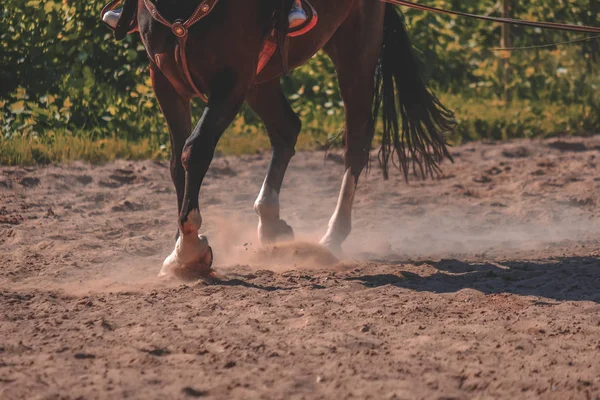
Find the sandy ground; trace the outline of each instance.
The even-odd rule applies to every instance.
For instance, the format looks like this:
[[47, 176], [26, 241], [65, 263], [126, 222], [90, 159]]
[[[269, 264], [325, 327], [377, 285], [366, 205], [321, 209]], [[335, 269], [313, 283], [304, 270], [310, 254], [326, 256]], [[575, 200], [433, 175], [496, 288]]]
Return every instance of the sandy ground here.
[[[172, 250], [176, 224], [175, 198], [165, 163], [120, 161], [102, 166], [75, 165], [0, 169], [0, 399], [144, 398], [385, 399], [600, 399], [600, 196], [600, 138], [472, 144], [452, 149], [456, 164], [444, 164], [444, 175], [436, 181], [404, 183], [398, 173], [385, 183], [376, 164], [362, 180], [356, 200], [354, 230], [346, 244], [344, 261], [327, 266], [318, 263], [323, 257], [311, 257], [314, 246], [291, 245], [280, 248], [280, 258], [257, 248], [252, 205], [266, 170], [267, 155], [216, 159], [201, 194], [205, 232], [212, 240], [220, 281], [184, 283], [156, 278], [164, 257]], [[295, 228], [299, 240], [314, 243], [324, 232], [335, 203], [343, 171], [340, 154], [301, 153], [293, 160], [282, 195], [283, 217]]]

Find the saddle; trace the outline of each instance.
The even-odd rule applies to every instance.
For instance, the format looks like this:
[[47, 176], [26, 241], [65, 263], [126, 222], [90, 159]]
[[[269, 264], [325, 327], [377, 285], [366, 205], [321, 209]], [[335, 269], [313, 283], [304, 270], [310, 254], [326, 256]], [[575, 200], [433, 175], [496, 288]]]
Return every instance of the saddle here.
[[[267, 65], [275, 53], [279, 49], [284, 74], [288, 75], [287, 52], [289, 38], [305, 34], [314, 28], [318, 21], [318, 14], [308, 0], [302, 0], [303, 8], [307, 16], [307, 21], [302, 25], [292, 30], [288, 29], [287, 24], [282, 22], [286, 14], [283, 6], [275, 12], [273, 26], [270, 34], [266, 40], [259, 56], [256, 74], [258, 75]], [[208, 15], [214, 8], [220, 0], [203, 0], [188, 20], [171, 22], [161, 16], [152, 0], [139, 0], [143, 3], [154, 19], [172, 30], [173, 34], [178, 38], [179, 44], [177, 51], [179, 55], [178, 59], [182, 64], [187, 79], [194, 90], [203, 100], [207, 99], [194, 84], [190, 75], [185, 53], [188, 32], [189, 28]], [[136, 15], [138, 0], [112, 0], [102, 8], [101, 15], [116, 9], [123, 2], [123, 11], [115, 29], [111, 28], [117, 40], [122, 40], [128, 35], [137, 31]]]

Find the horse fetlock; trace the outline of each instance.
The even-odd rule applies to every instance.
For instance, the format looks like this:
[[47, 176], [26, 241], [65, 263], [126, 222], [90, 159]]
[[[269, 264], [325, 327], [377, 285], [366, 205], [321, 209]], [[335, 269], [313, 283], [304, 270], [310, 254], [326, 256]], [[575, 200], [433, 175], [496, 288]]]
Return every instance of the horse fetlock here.
[[202, 225], [202, 218], [199, 209], [195, 208], [186, 215], [184, 212], [180, 217], [179, 226], [182, 235], [188, 235], [195, 236], [199, 231]]
[[328, 233], [321, 239], [320, 244], [329, 250], [337, 257], [343, 257], [343, 251], [341, 245], [344, 239], [336, 238], [335, 235]]
[[341, 245], [349, 235], [351, 231], [351, 220], [348, 218], [340, 218], [336, 213], [330, 221], [328, 230], [326, 234], [319, 243], [323, 245], [335, 252], [341, 251]]
[[332, 233], [334, 236], [342, 239], [342, 241], [348, 237], [351, 232], [352, 226], [350, 218], [341, 218], [335, 215], [330, 222], [328, 231]]
[[279, 219], [280, 207], [278, 202], [271, 201], [257, 200], [254, 205], [255, 211], [261, 220], [265, 220], [270, 221]]

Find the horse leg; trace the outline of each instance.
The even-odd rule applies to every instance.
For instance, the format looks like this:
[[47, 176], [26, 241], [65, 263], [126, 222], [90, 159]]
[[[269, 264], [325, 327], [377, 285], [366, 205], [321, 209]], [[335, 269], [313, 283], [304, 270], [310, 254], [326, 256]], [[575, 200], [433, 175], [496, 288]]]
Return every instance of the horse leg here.
[[352, 207], [359, 177], [368, 162], [370, 149], [374, 134], [374, 125], [373, 104], [375, 93], [374, 77], [381, 49], [383, 34], [381, 27], [383, 22], [383, 7], [366, 7], [349, 16], [325, 47], [335, 66], [346, 113], [345, 146], [345, 172], [336, 208], [330, 221], [327, 232], [320, 242], [335, 253], [341, 253], [341, 245], [351, 232], [351, 221]]
[[[185, 186], [185, 172], [181, 161], [181, 157], [185, 141], [191, 132], [190, 98], [182, 97], [158, 68], [151, 68], [150, 70], [154, 92], [158, 100], [159, 104], [167, 123], [169, 130], [171, 147], [170, 170], [172, 180], [176, 190], [177, 197], [178, 213], [181, 212]], [[176, 236], [177, 239], [179, 233], [179, 229]]]
[[290, 106], [280, 87], [279, 79], [276, 79], [254, 87], [249, 93], [247, 101], [252, 108], [261, 118], [265, 124], [272, 148], [271, 159], [264, 182], [254, 205], [255, 210], [259, 217], [258, 232], [259, 239], [262, 245], [283, 240], [292, 240], [294, 236], [292, 228], [284, 221], [280, 217], [279, 195], [286, 170], [291, 159], [295, 153], [295, 144], [301, 128], [301, 122]]
[[185, 173], [185, 187], [182, 205], [178, 219], [178, 223], [180, 234], [173, 253], [165, 259], [160, 276], [172, 274], [185, 279], [196, 279], [209, 273], [213, 258], [212, 251], [206, 237], [198, 235], [202, 222], [199, 206], [199, 197], [201, 185], [211, 163], [217, 143], [224, 131], [232, 122], [242, 105], [247, 91], [248, 83], [240, 79], [234, 70], [224, 70], [213, 79], [210, 99], [198, 124], [184, 145], [181, 160]]

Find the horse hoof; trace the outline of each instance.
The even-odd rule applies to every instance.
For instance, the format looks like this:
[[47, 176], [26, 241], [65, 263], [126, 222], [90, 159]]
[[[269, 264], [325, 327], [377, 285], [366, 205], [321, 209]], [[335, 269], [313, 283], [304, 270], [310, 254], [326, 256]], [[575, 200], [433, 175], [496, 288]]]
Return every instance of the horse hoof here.
[[195, 261], [183, 263], [179, 261], [175, 250], [170, 256], [165, 259], [163, 266], [158, 276], [163, 277], [173, 276], [178, 279], [188, 282], [209, 278], [215, 273], [212, 267], [214, 256], [212, 249], [209, 245], [205, 253]]
[[290, 226], [283, 220], [278, 220], [271, 224], [267, 225], [259, 224], [258, 233], [260, 241], [262, 245], [266, 245], [281, 242], [286, 242], [293, 241], [295, 238], [294, 232], [291, 226]]
[[295, 237], [294, 232], [291, 226], [287, 224], [284, 220], [278, 220], [276, 224], [276, 236], [278, 241], [293, 241]]
[[338, 258], [340, 258], [340, 259], [344, 257], [344, 253], [342, 248], [341, 243], [331, 240], [327, 238], [324, 238], [319, 242], [321, 246], [322, 246], [329, 250], [332, 253]]

